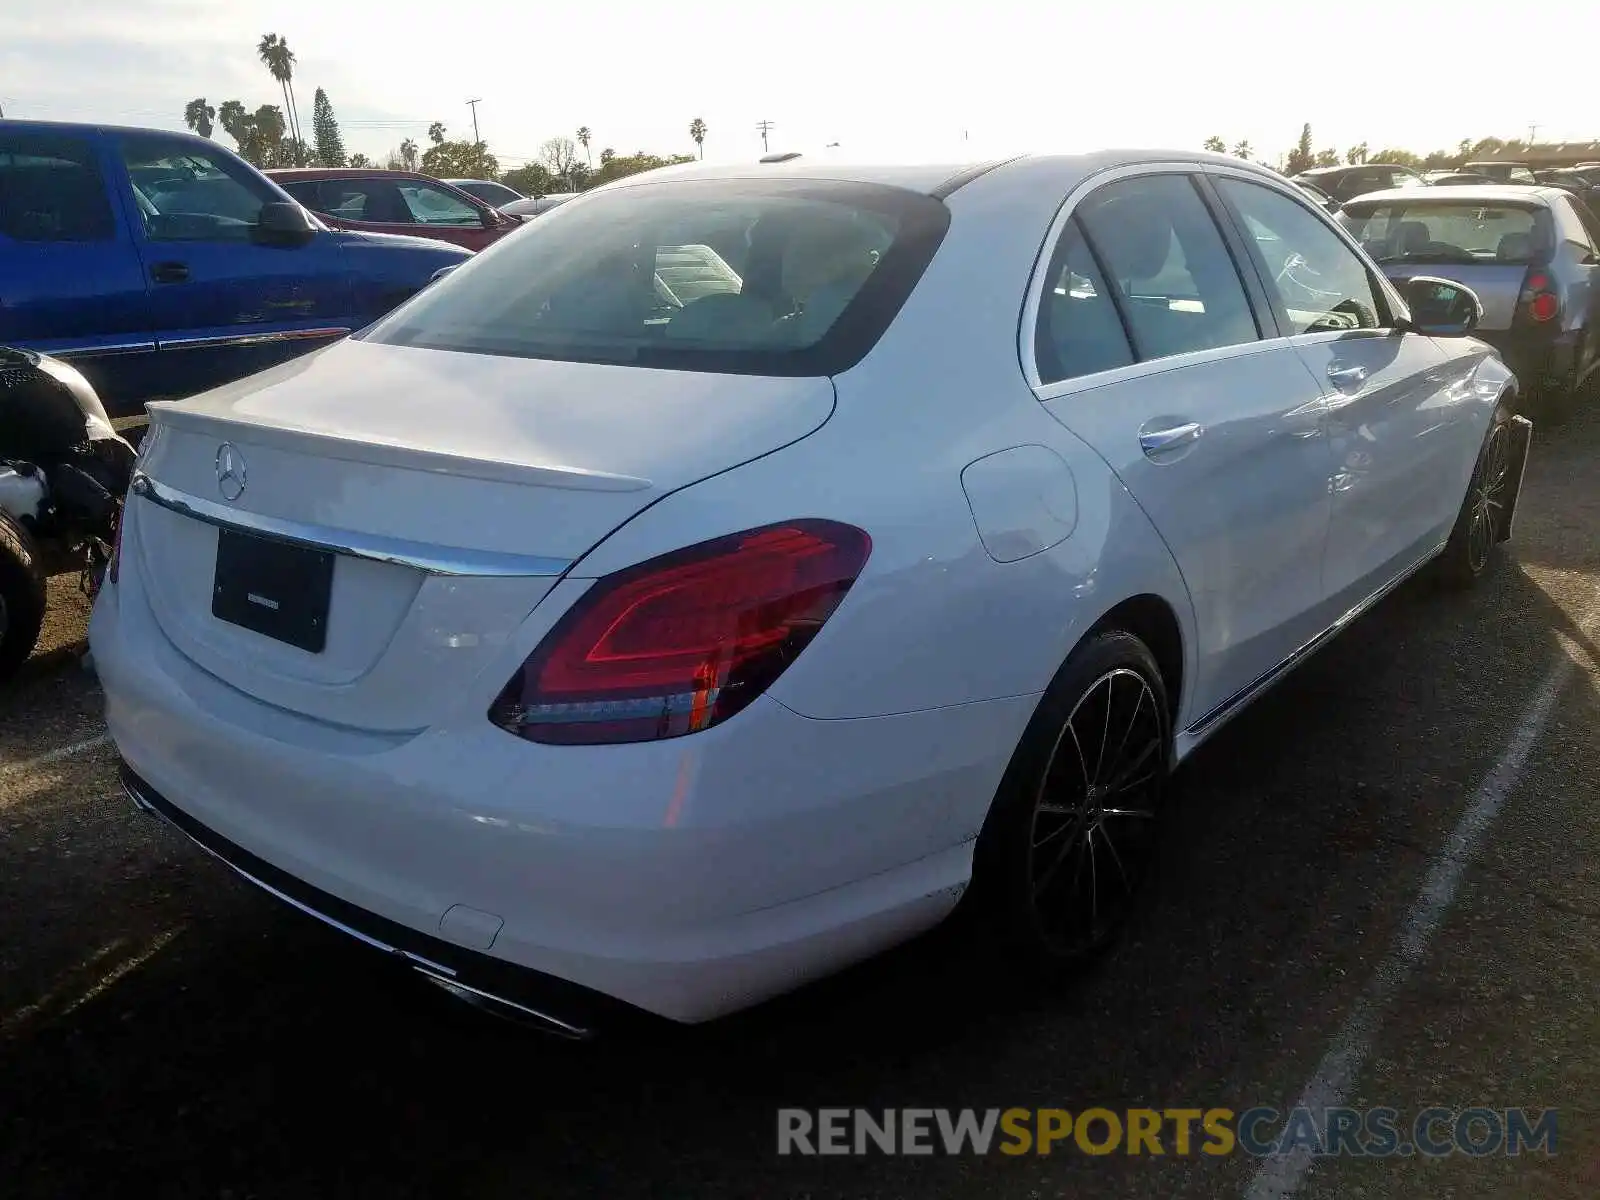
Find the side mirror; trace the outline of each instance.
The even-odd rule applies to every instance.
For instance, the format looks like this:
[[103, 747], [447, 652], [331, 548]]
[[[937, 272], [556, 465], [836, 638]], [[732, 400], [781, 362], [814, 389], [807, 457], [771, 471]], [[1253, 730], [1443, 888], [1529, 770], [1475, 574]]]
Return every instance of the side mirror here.
[[263, 205], [253, 228], [254, 239], [264, 245], [293, 248], [305, 245], [313, 239], [317, 231], [316, 226], [304, 208], [295, 202], [275, 201]]
[[1415, 332], [1434, 337], [1461, 337], [1470, 335], [1482, 320], [1482, 304], [1472, 290], [1456, 282], [1431, 276], [1416, 276], [1398, 282], [1398, 288], [1411, 311], [1410, 319], [1400, 321], [1399, 326], [1403, 332]]

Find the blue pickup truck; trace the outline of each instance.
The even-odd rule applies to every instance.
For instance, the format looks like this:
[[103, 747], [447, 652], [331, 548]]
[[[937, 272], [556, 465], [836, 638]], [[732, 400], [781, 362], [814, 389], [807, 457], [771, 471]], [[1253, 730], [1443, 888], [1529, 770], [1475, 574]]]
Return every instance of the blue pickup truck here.
[[185, 396], [246, 375], [336, 340], [378, 318], [471, 253], [438, 241], [331, 229], [253, 167], [209, 139], [179, 133], [89, 125], [0, 120], [0, 344], [44, 352], [67, 360], [88, 378], [113, 418], [137, 414], [151, 398]]

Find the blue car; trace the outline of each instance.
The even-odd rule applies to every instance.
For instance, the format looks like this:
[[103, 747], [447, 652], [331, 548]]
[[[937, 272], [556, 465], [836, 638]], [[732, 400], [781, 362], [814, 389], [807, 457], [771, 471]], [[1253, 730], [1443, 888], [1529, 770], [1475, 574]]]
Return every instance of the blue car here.
[[330, 229], [252, 166], [209, 139], [181, 133], [91, 125], [0, 120], [0, 344], [40, 351], [67, 360], [86, 376], [113, 417], [138, 414], [148, 399], [182, 397], [244, 376], [329, 343], [370, 323], [427, 285], [436, 273], [469, 257], [470, 252], [434, 240]]

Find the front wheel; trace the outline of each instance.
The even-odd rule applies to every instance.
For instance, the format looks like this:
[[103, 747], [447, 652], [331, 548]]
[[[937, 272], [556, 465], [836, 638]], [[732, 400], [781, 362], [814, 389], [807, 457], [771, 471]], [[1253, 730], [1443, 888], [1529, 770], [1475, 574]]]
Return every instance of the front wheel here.
[[1080, 963], [1109, 945], [1127, 921], [1147, 882], [1154, 855], [1170, 761], [1170, 709], [1162, 677], [1150, 650], [1132, 634], [1112, 629], [1096, 634], [1072, 655], [1047, 690], [1013, 758], [978, 841], [974, 866], [974, 900], [1021, 965], [1032, 970], [1053, 970]]
[[32, 652], [42, 626], [46, 601], [45, 580], [34, 543], [27, 530], [0, 509], [0, 684], [17, 672]]
[[1487, 573], [1493, 562], [1495, 547], [1502, 539], [1509, 519], [1517, 481], [1513, 472], [1513, 442], [1509, 411], [1503, 405], [1497, 408], [1483, 443], [1455, 524], [1439, 562], [1441, 578], [1449, 585], [1460, 587], [1470, 586]]

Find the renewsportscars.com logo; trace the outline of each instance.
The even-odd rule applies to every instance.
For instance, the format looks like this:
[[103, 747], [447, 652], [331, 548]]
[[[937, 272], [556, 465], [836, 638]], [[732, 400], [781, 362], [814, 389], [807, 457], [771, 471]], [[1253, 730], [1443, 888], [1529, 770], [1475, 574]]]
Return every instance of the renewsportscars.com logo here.
[[1350, 1156], [1358, 1157], [1556, 1154], [1558, 1110], [1428, 1107], [1408, 1119], [1393, 1108], [1250, 1108], [1240, 1112], [1227, 1108], [1112, 1109], [1096, 1106], [1076, 1112], [1064, 1109], [779, 1109], [776, 1144], [780, 1155], [988, 1155], [1048, 1155], [1057, 1151], [1099, 1155], [1249, 1155], [1263, 1157], [1305, 1150], [1315, 1157]]

